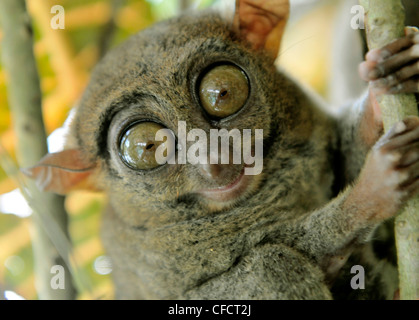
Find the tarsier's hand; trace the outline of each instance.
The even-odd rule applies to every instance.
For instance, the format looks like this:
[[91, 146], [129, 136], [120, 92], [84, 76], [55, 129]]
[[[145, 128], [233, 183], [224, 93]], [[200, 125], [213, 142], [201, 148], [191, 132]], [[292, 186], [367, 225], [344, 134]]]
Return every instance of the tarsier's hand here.
[[375, 49], [368, 52], [366, 56], [366, 61], [362, 63], [359, 68], [359, 72], [362, 79], [366, 81], [371, 81], [371, 88], [377, 93], [387, 93], [391, 94], [406, 93], [419, 93], [419, 33], [416, 28], [408, 27], [405, 30], [406, 36], [396, 40], [380, 49]]
[[[413, 195], [419, 193], [419, 117], [410, 117], [398, 123], [387, 133], [376, 142], [368, 156], [358, 182], [358, 190], [369, 198], [365, 203], [365, 213], [368, 218], [376, 221], [388, 218], [397, 213], [404, 201]], [[361, 126], [361, 132], [365, 140], [380, 128], [376, 123], [381, 123], [381, 113], [375, 96], [382, 94], [419, 93], [419, 33], [417, 28], [407, 27], [405, 30], [406, 36], [396, 40], [380, 49], [375, 49], [368, 52], [366, 56], [366, 61], [361, 64], [359, 68], [361, 78], [370, 82], [370, 92], [366, 110]], [[374, 211], [370, 205], [376, 206]]]
[[368, 220], [379, 221], [389, 218], [397, 213], [403, 203], [411, 197], [419, 193], [419, 118], [411, 116], [398, 123], [376, 143], [369, 154], [356, 186], [357, 190], [357, 196], [364, 198], [362, 212], [364, 212]]
[[380, 49], [375, 49], [368, 52], [366, 56], [366, 61], [362, 62], [359, 67], [359, 73], [362, 79], [370, 83], [368, 99], [366, 101], [359, 131], [362, 139], [367, 146], [372, 147], [382, 134], [383, 130], [382, 116], [377, 99], [377, 95], [386, 94], [411, 93], [419, 93], [419, 33], [417, 28], [413, 27], [406, 27], [405, 32], [406, 36], [396, 40]]

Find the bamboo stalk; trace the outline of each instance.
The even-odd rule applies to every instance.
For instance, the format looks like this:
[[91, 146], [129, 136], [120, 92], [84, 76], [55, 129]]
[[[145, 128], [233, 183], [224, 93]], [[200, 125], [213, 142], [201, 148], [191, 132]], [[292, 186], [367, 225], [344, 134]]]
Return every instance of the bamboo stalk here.
[[[395, 224], [395, 230], [400, 286], [400, 298], [403, 300], [413, 300], [419, 298], [419, 198], [415, 198], [407, 203], [402, 212], [396, 217]], [[364, 7], [366, 15], [366, 30], [368, 46], [370, 50], [382, 47], [397, 38], [404, 36], [404, 9], [400, 0], [359, 0], [360, 4]], [[397, 95], [384, 95], [377, 97], [383, 116], [384, 127], [387, 132], [395, 123], [402, 120], [408, 116], [413, 115], [418, 116], [418, 111], [415, 96], [410, 94], [401, 94]]]
[[[46, 136], [42, 114], [42, 109], [40, 83], [33, 51], [33, 42], [32, 29], [24, 0], [0, 0], [0, 20], [4, 36], [2, 48], [2, 58], [4, 67], [8, 77], [8, 97], [13, 116], [14, 126], [17, 137], [17, 154], [19, 165], [23, 167], [29, 167], [35, 165], [47, 152]], [[34, 210], [33, 229], [33, 247], [35, 263], [36, 285], [38, 293], [40, 299], [74, 299], [75, 292], [69, 270], [45, 231], [42, 221], [52, 218], [56, 221], [64, 233], [68, 235], [67, 228], [67, 215], [64, 209], [63, 198], [53, 194], [40, 192], [32, 181], [28, 181], [28, 190], [32, 197], [37, 203], [37, 207], [43, 208], [43, 212]], [[51, 285], [52, 274], [50, 269], [55, 265], [62, 265], [65, 270], [65, 289], [54, 289]], [[54, 217], [47, 216], [47, 212], [54, 212]]]

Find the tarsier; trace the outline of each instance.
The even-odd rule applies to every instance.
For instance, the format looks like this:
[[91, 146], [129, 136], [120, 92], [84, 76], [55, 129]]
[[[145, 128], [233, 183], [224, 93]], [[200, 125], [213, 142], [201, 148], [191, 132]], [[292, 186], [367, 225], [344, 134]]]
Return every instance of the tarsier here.
[[[117, 299], [285, 299], [392, 298], [397, 286], [390, 278], [392, 266], [375, 256], [369, 241], [375, 229], [384, 221], [396, 215], [406, 200], [419, 193], [419, 118], [409, 117], [384, 135], [376, 94], [418, 93], [418, 59], [419, 33], [412, 32], [379, 50], [370, 51], [360, 69], [361, 76], [382, 90], [370, 90], [353, 105], [343, 109], [337, 114], [330, 112], [316, 97], [274, 66], [274, 62], [289, 13], [289, 3], [285, 0], [259, 1], [237, 0], [235, 10], [229, 18], [215, 10], [183, 15], [157, 24], [135, 35], [107, 55], [97, 66], [75, 114], [65, 152], [48, 155], [30, 171], [44, 189], [64, 193], [79, 188], [93, 188], [105, 192], [109, 202], [103, 217], [102, 236], [105, 248], [112, 261]], [[263, 171], [257, 175], [243, 175], [245, 164], [188, 163], [184, 164], [157, 164], [154, 154], [157, 147], [166, 143], [155, 139], [155, 133], [162, 128], [170, 129], [177, 142], [179, 121], [186, 121], [187, 129], [200, 128], [209, 134], [210, 129], [263, 130]], [[365, 267], [365, 290], [353, 291], [350, 286], [350, 268], [353, 264]], [[189, 141], [169, 147], [176, 154], [194, 144]], [[220, 154], [208, 154], [208, 158], [219, 158]]]

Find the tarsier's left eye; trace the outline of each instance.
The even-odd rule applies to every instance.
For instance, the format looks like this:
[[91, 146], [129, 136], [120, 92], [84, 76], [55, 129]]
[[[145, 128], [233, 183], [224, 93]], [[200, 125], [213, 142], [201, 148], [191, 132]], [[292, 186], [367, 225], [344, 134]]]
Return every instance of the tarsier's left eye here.
[[242, 70], [235, 66], [231, 65], [219, 65], [207, 72], [203, 77], [199, 85], [199, 96], [202, 106], [209, 115], [216, 118], [223, 118], [232, 115], [241, 109], [244, 105], [249, 95], [249, 83], [247, 77]]
[[171, 157], [166, 153], [170, 153], [174, 152], [175, 146], [167, 144], [173, 144], [173, 140], [167, 138], [162, 141], [156, 141], [156, 133], [160, 130], [165, 128], [159, 124], [152, 122], [139, 122], [129, 127], [122, 135], [120, 139], [119, 148], [120, 156], [124, 163], [135, 170], [148, 170], [160, 166], [156, 158], [156, 150], [161, 146], [166, 151], [165, 157]]

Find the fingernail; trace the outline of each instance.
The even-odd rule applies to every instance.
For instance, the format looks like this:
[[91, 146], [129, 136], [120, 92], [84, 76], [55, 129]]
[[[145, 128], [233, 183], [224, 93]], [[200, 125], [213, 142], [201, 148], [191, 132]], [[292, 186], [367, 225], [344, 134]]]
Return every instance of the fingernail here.
[[384, 79], [380, 79], [372, 81], [371, 82], [372, 87], [375, 88], [381, 88], [386, 86], [387, 85], [385, 77]]
[[403, 89], [403, 85], [402, 84], [398, 84], [398, 85], [391, 87], [388, 91], [389, 94], [394, 94], [401, 93], [399, 92]]
[[375, 87], [379, 88], [380, 87], [386, 87], [395, 86], [397, 83], [396, 77], [392, 74], [384, 78], [381, 78], [377, 80], [371, 81], [372, 86]]
[[386, 85], [392, 86], [393, 85], [397, 83], [397, 79], [395, 75], [393, 74], [390, 75], [385, 78]]
[[382, 50], [379, 55], [381, 59], [386, 59], [390, 57], [391, 56], [391, 52], [387, 50]]
[[370, 50], [366, 55], [366, 59], [368, 60], [377, 61], [380, 57], [380, 53], [379, 49], [372, 49], [374, 50]]
[[401, 158], [401, 154], [397, 152], [391, 152], [386, 155], [387, 161], [391, 162], [392, 163], [398, 163]]
[[401, 122], [396, 123], [394, 128], [394, 132], [397, 134], [401, 133], [406, 130], [407, 126], [406, 125], [403, 121], [399, 121]]
[[416, 27], [410, 26], [406, 26], [405, 29], [405, 35], [408, 36], [412, 35], [413, 34], [418, 31], [418, 28]]

